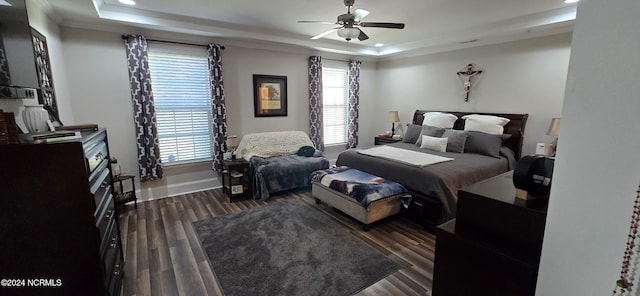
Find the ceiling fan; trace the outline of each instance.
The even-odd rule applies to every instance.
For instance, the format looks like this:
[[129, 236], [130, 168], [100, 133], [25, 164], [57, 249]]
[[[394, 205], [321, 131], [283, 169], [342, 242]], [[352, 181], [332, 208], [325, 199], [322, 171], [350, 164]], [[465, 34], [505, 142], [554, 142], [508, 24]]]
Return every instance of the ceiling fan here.
[[380, 28], [403, 29], [405, 25], [404, 23], [372, 22], [362, 22], [362, 19], [367, 16], [370, 12], [362, 9], [357, 9], [351, 14], [351, 9], [354, 4], [355, 0], [344, 0], [344, 4], [347, 8], [347, 13], [339, 15], [336, 22], [322, 21], [298, 21], [298, 23], [309, 23], [334, 24], [341, 25], [337, 27], [312, 37], [310, 39], [318, 39], [337, 31], [338, 36], [348, 41], [354, 38], [358, 38], [358, 40], [363, 41], [370, 38], [358, 27], [376, 27]]

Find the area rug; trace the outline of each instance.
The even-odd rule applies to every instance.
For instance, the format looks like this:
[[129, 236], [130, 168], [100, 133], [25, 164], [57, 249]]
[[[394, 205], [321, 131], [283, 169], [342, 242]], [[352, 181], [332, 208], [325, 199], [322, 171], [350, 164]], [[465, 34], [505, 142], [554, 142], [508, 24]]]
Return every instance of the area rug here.
[[194, 228], [223, 290], [227, 296], [242, 295], [351, 295], [373, 284], [401, 267], [376, 249], [349, 233], [349, 231], [306, 203], [296, 199], [290, 199], [228, 215], [194, 222]]

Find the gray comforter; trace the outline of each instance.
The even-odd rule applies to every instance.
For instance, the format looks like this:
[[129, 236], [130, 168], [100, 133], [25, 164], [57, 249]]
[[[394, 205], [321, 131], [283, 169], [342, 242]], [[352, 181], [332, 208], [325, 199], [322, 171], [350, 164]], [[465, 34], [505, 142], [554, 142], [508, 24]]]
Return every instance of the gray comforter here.
[[419, 168], [389, 160], [357, 153], [357, 149], [351, 149], [343, 152], [339, 155], [336, 164], [348, 166], [400, 183], [410, 192], [418, 193], [425, 196], [436, 198], [443, 204], [443, 218], [447, 220], [455, 217], [458, 189], [460, 188], [511, 170], [515, 165], [515, 159], [511, 151], [503, 148], [501, 152], [504, 157], [498, 158], [471, 153], [440, 152], [422, 149], [411, 143], [395, 143], [390, 145], [400, 148], [453, 158], [455, 160]]
[[250, 157], [250, 171], [252, 186], [252, 193], [253, 199], [261, 201], [267, 200], [271, 195], [269, 194], [292, 189], [308, 187], [311, 185], [310, 180], [310, 174], [314, 171], [329, 168], [329, 161], [324, 157], [307, 157], [296, 155], [287, 155], [264, 158], [257, 156]]

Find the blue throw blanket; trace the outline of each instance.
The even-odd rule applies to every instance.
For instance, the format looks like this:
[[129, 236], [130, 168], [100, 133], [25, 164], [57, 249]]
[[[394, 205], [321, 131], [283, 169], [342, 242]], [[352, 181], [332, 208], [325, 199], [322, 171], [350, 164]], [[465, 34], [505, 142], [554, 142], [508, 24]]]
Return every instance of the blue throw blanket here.
[[261, 201], [267, 200], [271, 195], [269, 194], [292, 189], [308, 187], [311, 185], [309, 176], [314, 171], [329, 168], [329, 161], [324, 157], [307, 157], [296, 155], [287, 155], [283, 156], [277, 156], [264, 158], [257, 156], [250, 157], [250, 172], [252, 183], [252, 193], [253, 199]]
[[401, 184], [345, 166], [339, 167], [323, 170], [313, 172], [311, 176], [312, 181], [316, 182], [353, 198], [365, 208], [369, 206], [372, 202], [389, 197], [409, 193]]

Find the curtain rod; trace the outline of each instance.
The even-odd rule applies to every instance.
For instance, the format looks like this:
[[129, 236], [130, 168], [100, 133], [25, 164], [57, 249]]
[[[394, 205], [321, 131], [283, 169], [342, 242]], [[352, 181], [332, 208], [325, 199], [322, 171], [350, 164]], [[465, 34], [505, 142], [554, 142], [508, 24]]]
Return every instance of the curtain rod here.
[[[181, 42], [170, 41], [153, 39], [147, 39], [147, 41], [158, 42], [174, 44], [185, 45], [202, 47], [206, 47], [207, 45]], [[121, 35], [122, 40], [127, 38], [127, 35]], [[222, 46], [219, 47], [223, 50], [225, 49], [225, 46], [220, 45]]]
[[325, 58], [323, 56], [322, 60], [338, 61], [341, 62], [348, 62], [351, 60], [341, 60], [337, 59]]

